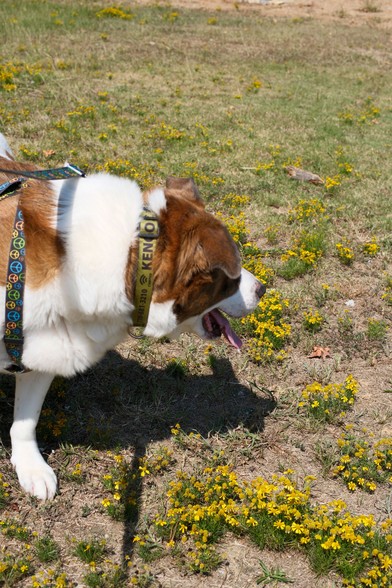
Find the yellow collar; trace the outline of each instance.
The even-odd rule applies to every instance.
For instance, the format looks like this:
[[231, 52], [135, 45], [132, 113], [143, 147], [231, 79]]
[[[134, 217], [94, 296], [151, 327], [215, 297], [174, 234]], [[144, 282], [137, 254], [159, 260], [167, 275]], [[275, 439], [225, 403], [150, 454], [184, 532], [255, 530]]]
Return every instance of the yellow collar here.
[[148, 319], [149, 309], [151, 301], [153, 286], [153, 273], [152, 269], [153, 257], [155, 251], [157, 239], [159, 235], [159, 226], [156, 214], [150, 210], [144, 208], [139, 225], [139, 242], [138, 261], [133, 302], [135, 306], [132, 316], [132, 326], [146, 326]]

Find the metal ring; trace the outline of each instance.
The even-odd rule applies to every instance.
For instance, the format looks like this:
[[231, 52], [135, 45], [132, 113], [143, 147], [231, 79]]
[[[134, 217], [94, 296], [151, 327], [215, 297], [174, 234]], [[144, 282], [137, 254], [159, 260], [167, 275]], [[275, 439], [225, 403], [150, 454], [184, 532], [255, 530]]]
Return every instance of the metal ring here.
[[140, 340], [144, 338], [145, 338], [145, 334], [137, 335], [131, 331], [132, 328], [136, 328], [138, 327], [133, 327], [132, 325], [128, 327], [128, 331], [127, 331], [130, 336], [135, 339]]

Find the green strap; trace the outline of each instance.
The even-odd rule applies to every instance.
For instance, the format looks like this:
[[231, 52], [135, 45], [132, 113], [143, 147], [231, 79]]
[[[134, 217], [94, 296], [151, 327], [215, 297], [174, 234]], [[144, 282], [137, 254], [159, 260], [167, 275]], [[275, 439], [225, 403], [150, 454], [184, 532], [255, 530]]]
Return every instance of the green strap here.
[[157, 239], [159, 235], [159, 227], [157, 217], [152, 211], [144, 210], [142, 218], [139, 224], [139, 240], [138, 263], [134, 295], [134, 302], [135, 308], [132, 314], [132, 318], [133, 326], [146, 326], [148, 319], [149, 310], [152, 296], [153, 284], [153, 278], [152, 265]]

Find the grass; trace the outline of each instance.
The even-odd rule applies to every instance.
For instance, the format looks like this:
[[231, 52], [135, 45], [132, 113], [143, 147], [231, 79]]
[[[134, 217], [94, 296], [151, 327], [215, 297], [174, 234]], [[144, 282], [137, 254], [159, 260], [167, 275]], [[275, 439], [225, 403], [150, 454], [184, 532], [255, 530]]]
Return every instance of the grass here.
[[[69, 381], [56, 379], [43, 409], [38, 434], [44, 454], [60, 476], [60, 494], [53, 503], [40, 504], [21, 493], [8, 459], [14, 381], [4, 376], [0, 380], [0, 429], [3, 442], [0, 458], [0, 581], [6, 586], [104, 587], [177, 585], [204, 587], [213, 583], [228, 587], [292, 581], [298, 588], [389, 586], [392, 573], [390, 519], [391, 445], [386, 392], [390, 392], [392, 275], [391, 154], [392, 114], [388, 31], [375, 22], [370, 26], [310, 19], [269, 18], [247, 10], [219, 11], [189, 10], [161, 3], [120, 4], [82, 0], [16, 2], [7, 0], [0, 4], [0, 21], [5, 23], [0, 64], [0, 127], [20, 159], [51, 168], [69, 159], [89, 173], [102, 170], [136, 179], [144, 189], [164, 181], [168, 175], [193, 176], [209, 209], [222, 218], [238, 244], [245, 266], [269, 287], [256, 313], [234, 324], [246, 342], [240, 355], [220, 343], [211, 344], [186, 336], [177, 342], [127, 341], [91, 371]], [[291, 179], [285, 170], [290, 164], [319, 175], [324, 182], [316, 185]], [[329, 348], [329, 359], [310, 359], [314, 347]], [[375, 2], [364, 2], [362, 9], [384, 15]]]
[[59, 550], [58, 546], [54, 540], [49, 536], [44, 536], [36, 541], [35, 545], [35, 549], [37, 556], [40, 561], [44, 563], [56, 561], [59, 557]]
[[283, 571], [278, 568], [273, 568], [269, 569], [260, 559], [260, 565], [262, 569], [263, 573], [256, 581], [256, 584], [263, 586], [266, 586], [272, 583], [281, 582], [279, 583], [286, 584], [293, 583], [293, 580], [287, 577], [284, 571]]
[[377, 13], [381, 11], [381, 9], [378, 3], [379, 2], [374, 2], [371, 0], [365, 0], [363, 3], [361, 10], [364, 12], [371, 13]]

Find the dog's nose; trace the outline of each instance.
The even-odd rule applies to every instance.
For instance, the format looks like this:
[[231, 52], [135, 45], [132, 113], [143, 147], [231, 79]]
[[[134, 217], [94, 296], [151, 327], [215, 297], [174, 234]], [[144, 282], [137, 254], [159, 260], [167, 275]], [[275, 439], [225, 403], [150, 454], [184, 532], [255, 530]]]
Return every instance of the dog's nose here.
[[264, 295], [266, 291], [266, 287], [263, 283], [259, 282], [258, 281], [256, 288], [256, 293], [258, 297], [259, 298], [260, 298]]

